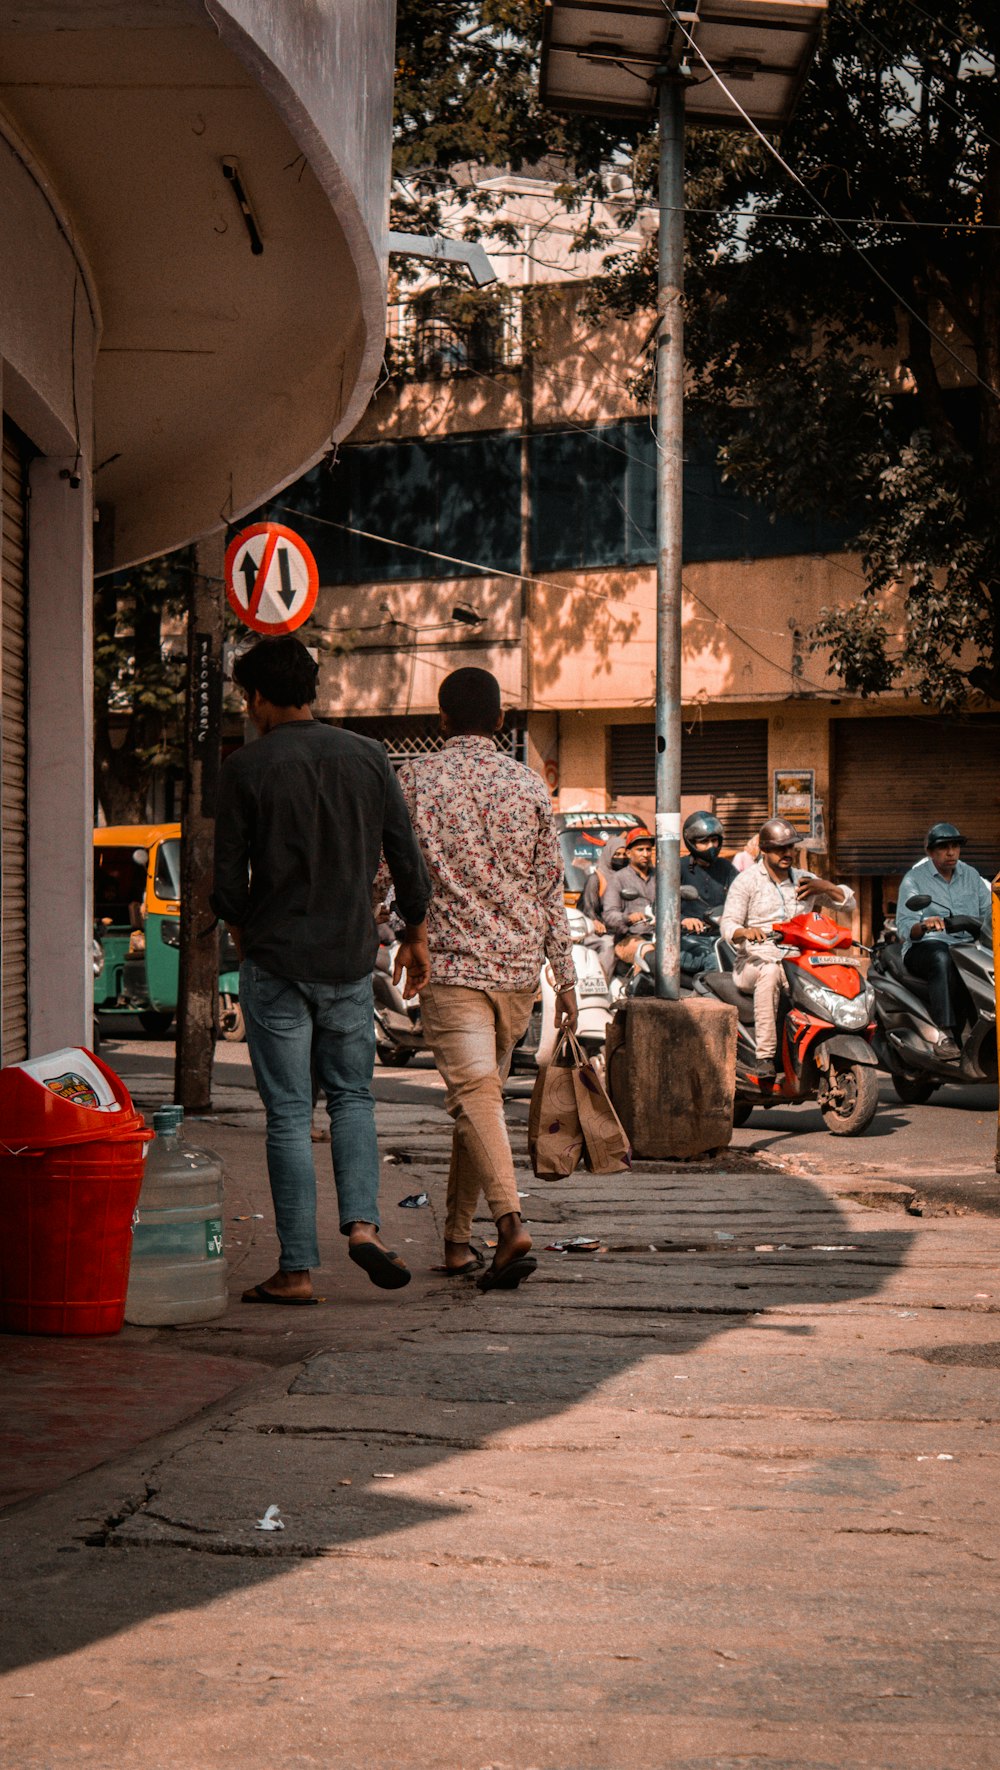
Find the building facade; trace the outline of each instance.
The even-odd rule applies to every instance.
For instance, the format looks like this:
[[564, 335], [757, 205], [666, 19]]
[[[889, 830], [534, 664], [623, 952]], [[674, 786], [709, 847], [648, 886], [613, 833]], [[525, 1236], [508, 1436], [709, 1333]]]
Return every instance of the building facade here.
[[[283, 520], [298, 524], [319, 558], [322, 587], [311, 637], [321, 650], [321, 712], [385, 738], [397, 756], [435, 743], [437, 686], [445, 672], [471, 662], [493, 670], [501, 682], [516, 745], [548, 781], [555, 807], [654, 811], [656, 443], [649, 412], [628, 393], [648, 339], [649, 316], [613, 325], [587, 316], [586, 283], [596, 264], [569, 251], [571, 224], [539, 181], [514, 180], [504, 212], [524, 244], [495, 258], [502, 284], [475, 301], [425, 290], [391, 310], [388, 374], [349, 443], [282, 501]], [[865, 929], [878, 922], [897, 878], [920, 852], [928, 823], [946, 815], [968, 827], [970, 860], [991, 876], [1000, 861], [1000, 800], [992, 782], [1000, 756], [1000, 717], [984, 708], [960, 726], [931, 716], [900, 694], [865, 703], [846, 694], [809, 638], [822, 608], [855, 599], [864, 579], [842, 528], [783, 519], [722, 482], [710, 443], [689, 434], [685, 451], [682, 788], [684, 808], [715, 808], [736, 850], [776, 807], [809, 824], [813, 863], [855, 883]]]
[[394, 0], [67, 0], [25, 0], [0, 9], [0, 393], [3, 415], [0, 760], [0, 1052], [3, 1061], [89, 1039], [91, 990], [92, 572], [141, 560], [218, 528], [276, 493], [358, 423], [385, 350], [385, 251], [393, 63]]

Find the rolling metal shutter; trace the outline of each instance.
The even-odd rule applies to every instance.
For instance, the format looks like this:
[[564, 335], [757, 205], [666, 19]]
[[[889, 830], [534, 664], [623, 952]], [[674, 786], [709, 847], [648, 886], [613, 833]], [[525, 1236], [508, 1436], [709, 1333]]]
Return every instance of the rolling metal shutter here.
[[[724, 825], [727, 848], [740, 848], [769, 816], [768, 721], [762, 720], [702, 721], [682, 731], [681, 790], [683, 798], [701, 797], [711, 805]], [[654, 724], [611, 726], [611, 792], [616, 801], [628, 801], [630, 796], [652, 796], [655, 792], [655, 728]]]
[[27, 582], [26, 534], [27, 526], [26, 447], [18, 432], [5, 421], [2, 448], [2, 550], [0, 556], [0, 627], [2, 634], [2, 676], [0, 680], [0, 1057], [4, 1066], [22, 1059], [27, 1055], [27, 656], [26, 648]]
[[900, 874], [922, 857], [927, 829], [937, 820], [954, 821], [968, 839], [962, 857], [990, 879], [1000, 868], [1000, 716], [978, 715], [962, 721], [903, 717], [833, 721], [834, 795], [833, 852], [839, 873], [876, 876]]

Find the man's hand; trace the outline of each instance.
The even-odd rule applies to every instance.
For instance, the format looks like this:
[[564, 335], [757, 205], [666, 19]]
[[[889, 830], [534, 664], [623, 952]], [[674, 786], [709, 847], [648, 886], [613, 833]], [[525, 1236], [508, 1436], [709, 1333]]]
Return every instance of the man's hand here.
[[575, 1030], [578, 1019], [578, 1005], [575, 987], [570, 987], [557, 993], [555, 1000], [555, 1014], [557, 1030], [561, 1030], [564, 1026], [568, 1026], [570, 1030]]
[[688, 918], [681, 921], [681, 927], [683, 931], [688, 933], [699, 934], [708, 932], [707, 925], [701, 920], [697, 918]]
[[809, 896], [814, 896], [833, 899], [835, 902], [840, 900], [841, 888], [834, 882], [826, 880], [814, 875], [806, 874], [799, 879], [796, 888], [796, 897], [799, 902]]
[[648, 910], [635, 910], [628, 915], [628, 920], [629, 924], [635, 924], [643, 922], [649, 919], [649, 914]]
[[602, 935], [606, 933], [606, 928], [604, 923], [599, 918], [595, 917], [593, 920], [593, 929], [596, 934]]
[[741, 939], [753, 943], [762, 942], [770, 938], [771, 931], [767, 929], [758, 927], [744, 927], [733, 930], [733, 940]]
[[406, 925], [397, 953], [393, 969], [393, 982], [399, 986], [404, 970], [407, 978], [406, 991], [408, 995], [416, 994], [427, 985], [430, 979], [430, 958], [425, 921], [417, 925]]
[[[936, 916], [924, 918], [920, 926], [923, 933], [930, 932], [945, 932], [945, 927], [944, 920]], [[916, 926], [911, 932], [916, 933]]]

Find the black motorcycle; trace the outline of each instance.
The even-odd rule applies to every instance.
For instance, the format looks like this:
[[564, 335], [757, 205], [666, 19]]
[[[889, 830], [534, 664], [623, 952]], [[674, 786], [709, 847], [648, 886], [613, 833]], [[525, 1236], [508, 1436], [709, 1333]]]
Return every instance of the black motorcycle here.
[[[867, 980], [874, 990], [878, 1027], [873, 1044], [882, 1067], [887, 1070], [898, 1098], [905, 1104], [923, 1104], [943, 1083], [971, 1083], [997, 1080], [996, 1006], [993, 950], [981, 938], [981, 923], [973, 917], [944, 917], [946, 932], [972, 934], [976, 939], [950, 947], [951, 961], [971, 1003], [971, 1018], [961, 1030], [959, 1055], [953, 1059], [941, 1055], [940, 1046], [949, 1035], [932, 1022], [927, 984], [904, 968], [904, 945], [896, 940], [875, 948]], [[905, 908], [918, 913], [933, 903], [929, 895], [910, 896]]]

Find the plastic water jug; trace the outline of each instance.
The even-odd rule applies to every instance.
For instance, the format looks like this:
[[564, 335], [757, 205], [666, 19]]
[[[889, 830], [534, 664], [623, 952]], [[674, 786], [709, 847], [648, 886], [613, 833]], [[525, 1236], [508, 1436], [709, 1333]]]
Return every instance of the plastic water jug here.
[[171, 1105], [153, 1112], [154, 1141], [149, 1151], [139, 1198], [125, 1313], [126, 1322], [138, 1325], [179, 1325], [210, 1320], [224, 1313], [228, 1305], [227, 1264], [223, 1250], [223, 1171], [215, 1153], [190, 1147], [182, 1139], [183, 1108]]

